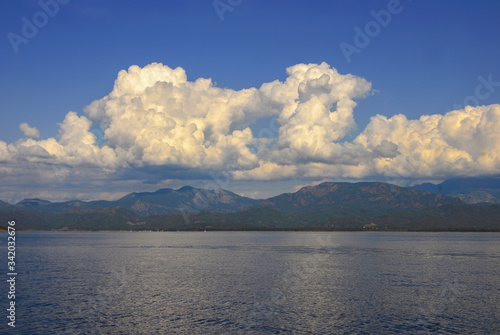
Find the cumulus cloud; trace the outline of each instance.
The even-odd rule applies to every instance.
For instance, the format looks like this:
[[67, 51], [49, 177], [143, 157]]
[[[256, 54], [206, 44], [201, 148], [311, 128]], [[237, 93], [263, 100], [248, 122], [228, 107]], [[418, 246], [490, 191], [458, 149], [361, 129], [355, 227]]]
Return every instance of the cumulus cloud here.
[[154, 63], [142, 69], [136, 66], [130, 67], [128, 71], [120, 71], [113, 90], [106, 98], [95, 101], [85, 109], [85, 113], [94, 121], [100, 121], [107, 147], [114, 151], [118, 161], [134, 166], [153, 165], [173, 165], [202, 168], [220, 168], [230, 161], [240, 161], [242, 166], [255, 164], [256, 158], [248, 149], [253, 137], [249, 125], [260, 117], [268, 115], [263, 107], [258, 90], [254, 88], [240, 91], [218, 88], [213, 85], [210, 79], [201, 78], [193, 82], [187, 81], [185, 72], [182, 68], [172, 69], [164, 65]]
[[[287, 78], [283, 81], [277, 80], [247, 89], [235, 90], [215, 86], [210, 79], [200, 78], [190, 82], [183, 68], [174, 69], [162, 64], [154, 63], [141, 68], [136, 66], [120, 71], [111, 92], [107, 96], [93, 102], [83, 110], [85, 115], [70, 111], [61, 123], [58, 136], [40, 140], [39, 130], [24, 123], [19, 127], [27, 137], [9, 144], [0, 141], [0, 175], [28, 161], [40, 171], [52, 171], [55, 167], [68, 173], [58, 175], [65, 180], [76, 177], [81, 169], [101, 169], [106, 176], [119, 171], [157, 167], [169, 171], [200, 171], [207, 174], [211, 171], [223, 171], [236, 180], [270, 180], [294, 178], [326, 179], [331, 178], [364, 178], [378, 176], [413, 178], [439, 178], [449, 176], [500, 173], [500, 105], [469, 107], [442, 115], [423, 115], [417, 120], [409, 120], [402, 114], [389, 118], [376, 114], [365, 129], [351, 142], [344, 140], [356, 127], [355, 116], [356, 99], [365, 98], [371, 91], [371, 83], [362, 78], [349, 74], [341, 74], [327, 64], [298, 64], [287, 69]], [[250, 126], [260, 119], [268, 117], [276, 119], [279, 127], [268, 130], [275, 136], [260, 138], [253, 133]], [[93, 130], [98, 126], [103, 139], [98, 139]]]
[[[135, 66], [119, 73], [112, 92], [104, 98], [96, 101], [86, 108], [85, 112], [90, 119], [101, 122], [106, 146], [114, 150], [118, 161], [136, 166], [149, 165], [174, 165], [212, 169], [221, 169], [230, 165], [233, 170], [250, 170], [262, 166], [268, 171], [273, 164], [284, 163], [291, 164], [307, 161], [323, 161], [332, 162], [345, 156], [343, 148], [335, 143], [355, 128], [353, 109], [356, 105], [354, 99], [364, 96], [372, 87], [365, 79], [350, 75], [341, 75], [327, 64], [299, 64], [287, 69], [288, 77], [284, 82], [276, 81], [265, 83], [259, 88], [251, 88], [238, 91], [215, 87], [210, 79], [201, 78], [190, 82], [182, 68], [172, 69], [161, 64], [154, 63], [142, 68]], [[275, 116], [281, 125], [276, 146], [271, 150], [260, 140], [255, 138], [249, 126], [261, 117]]]
[[368, 126], [354, 141], [371, 150], [375, 150], [377, 146], [390, 144], [393, 150], [397, 147], [398, 154], [392, 157], [374, 159], [372, 166], [376, 173], [416, 178], [423, 177], [440, 177], [466, 175], [494, 174], [500, 172], [500, 153], [498, 149], [500, 145], [500, 105], [494, 105], [474, 107], [468, 106], [461, 110], [452, 111], [444, 115], [423, 115], [417, 120], [409, 120], [403, 115], [397, 115], [389, 118], [379, 115], [372, 118]]
[[35, 127], [30, 127], [28, 123], [21, 123], [19, 126], [19, 128], [23, 133], [26, 137], [36, 139], [40, 138], [40, 134], [38, 129]]

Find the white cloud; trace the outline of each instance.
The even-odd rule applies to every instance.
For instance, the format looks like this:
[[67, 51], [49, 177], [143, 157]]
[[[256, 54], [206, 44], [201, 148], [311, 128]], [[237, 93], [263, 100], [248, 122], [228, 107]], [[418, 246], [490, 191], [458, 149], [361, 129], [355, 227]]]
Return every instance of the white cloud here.
[[[231, 169], [244, 171], [284, 160], [293, 163], [301, 161], [330, 161], [342, 157], [342, 149], [334, 142], [343, 138], [355, 125], [353, 116], [354, 98], [364, 96], [372, 86], [363, 79], [350, 75], [341, 75], [326, 64], [300, 64], [287, 69], [288, 77], [285, 82], [276, 81], [263, 84], [259, 89], [253, 88], [237, 91], [215, 87], [209, 79], [200, 78], [193, 82], [187, 81], [185, 72], [182, 68], [172, 69], [161, 64], [154, 63], [143, 68], [133, 66], [119, 74], [112, 92], [106, 97], [92, 103], [85, 111], [90, 119], [101, 122], [107, 146], [113, 149], [119, 162], [136, 166], [151, 165], [174, 165], [210, 169], [221, 169], [230, 165]], [[252, 134], [249, 126], [258, 119], [267, 116], [276, 116], [282, 126], [279, 131], [278, 146], [269, 153]], [[257, 154], [248, 149], [252, 146], [261, 148]]]
[[[70, 111], [61, 123], [58, 136], [41, 140], [37, 129], [24, 123], [19, 127], [27, 137], [9, 144], [0, 141], [0, 178], [26, 173], [25, 183], [51, 180], [60, 183], [76, 178], [92, 178], [88, 171], [101, 171], [98, 178], [106, 178], [119, 171], [151, 167], [164, 168], [164, 179], [168, 179], [169, 171], [186, 169], [186, 173], [220, 171], [228, 172], [233, 180], [270, 180], [300, 178], [322, 180], [332, 178], [364, 178], [379, 176], [428, 179], [464, 175], [494, 174], [500, 171], [500, 105], [469, 107], [442, 115], [424, 115], [417, 120], [408, 120], [403, 114], [390, 117], [375, 115], [366, 128], [350, 143], [344, 138], [356, 128], [354, 113], [357, 99], [363, 98], [371, 92], [371, 84], [364, 79], [350, 74], [343, 75], [327, 64], [298, 64], [287, 69], [288, 78], [282, 82], [278, 80], [240, 91], [216, 87], [210, 79], [201, 78], [189, 82], [183, 68], [172, 69], [157, 62], [141, 68], [136, 66], [120, 71], [110, 94], [91, 103], [85, 110], [85, 116]], [[275, 117], [280, 129], [270, 129], [275, 138], [256, 138], [249, 127], [262, 117]], [[97, 126], [101, 128], [103, 139], [99, 141], [91, 129]]]
[[31, 127], [27, 124], [29, 123], [21, 123], [19, 126], [19, 128], [23, 133], [26, 137], [36, 139], [40, 138], [40, 135], [39, 130], [35, 127]]
[[409, 120], [403, 115], [397, 115], [389, 118], [379, 115], [375, 116], [363, 132], [354, 141], [371, 150], [385, 141], [397, 146], [398, 155], [391, 157], [374, 159], [372, 166], [375, 173], [413, 178], [445, 177], [450, 176], [492, 174], [500, 173], [500, 109], [500, 105], [472, 107], [468, 106], [461, 110], [452, 111], [444, 115], [423, 115], [417, 120]]

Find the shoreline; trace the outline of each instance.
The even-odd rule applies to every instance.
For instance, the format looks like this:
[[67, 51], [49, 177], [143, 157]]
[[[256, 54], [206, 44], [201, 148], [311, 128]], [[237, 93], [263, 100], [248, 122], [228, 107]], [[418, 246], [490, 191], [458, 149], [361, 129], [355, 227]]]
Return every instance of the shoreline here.
[[[346, 232], [369, 233], [500, 233], [500, 230], [476, 229], [478, 230], [466, 229], [455, 229], [415, 230], [411, 229], [389, 230], [350, 230], [328, 229], [206, 229], [183, 229], [161, 230], [146, 230], [148, 229], [140, 230], [96, 230], [74, 229], [62, 229], [42, 230], [30, 229], [22, 230], [20, 229], [15, 232], [92, 232], [96, 233], [103, 232], [128, 232], [132, 233], [151, 232], [159, 233], [166, 232]], [[1, 226], [0, 231], [8, 231]]]

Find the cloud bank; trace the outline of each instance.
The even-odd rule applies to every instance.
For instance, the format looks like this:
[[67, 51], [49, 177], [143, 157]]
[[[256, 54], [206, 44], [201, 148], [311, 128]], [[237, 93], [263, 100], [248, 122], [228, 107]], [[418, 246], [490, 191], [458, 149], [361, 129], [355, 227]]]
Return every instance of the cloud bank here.
[[[40, 140], [39, 130], [23, 122], [19, 127], [26, 137], [10, 144], [0, 141], [0, 178], [19, 176], [18, 182], [50, 181], [61, 182], [88, 175], [86, 171], [95, 171], [104, 180], [120, 171], [133, 171], [137, 169], [159, 168], [165, 171], [163, 178], [168, 180], [170, 171], [206, 173], [223, 170], [234, 180], [315, 179], [386, 177], [391, 178], [435, 179], [453, 177], [500, 173], [500, 105], [469, 107], [442, 115], [423, 115], [417, 120], [409, 120], [402, 114], [388, 118], [382, 115], [374, 115], [367, 127], [352, 141], [346, 141], [346, 136], [356, 129], [354, 114], [357, 99], [365, 98], [371, 91], [371, 83], [362, 78], [349, 74], [343, 75], [327, 64], [298, 64], [287, 69], [287, 78], [283, 82], [278, 80], [240, 91], [215, 86], [210, 79], [201, 78], [189, 82], [184, 69], [154, 63], [141, 68], [136, 66], [120, 71], [110, 94], [84, 108], [85, 115], [70, 111], [60, 125], [58, 136]], [[278, 125], [265, 130], [274, 136], [262, 137], [252, 131], [252, 124], [265, 117], [275, 117]], [[97, 126], [103, 135], [100, 139], [95, 133]]]

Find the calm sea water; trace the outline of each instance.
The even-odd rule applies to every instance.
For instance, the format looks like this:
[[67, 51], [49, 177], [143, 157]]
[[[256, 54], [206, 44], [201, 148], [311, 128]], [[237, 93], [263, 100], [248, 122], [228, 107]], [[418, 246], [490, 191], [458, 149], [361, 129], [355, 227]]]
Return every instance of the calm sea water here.
[[[25, 232], [17, 234], [17, 328], [10, 333], [27, 334], [401, 334], [500, 334], [500, 233], [376, 233], [326, 232], [322, 233], [272, 232], [209, 232], [205, 233], [143, 232]], [[5, 254], [1, 269], [6, 275], [6, 234], [3, 234]], [[7, 285], [3, 284], [2, 305], [6, 308]], [[0, 330], [9, 331], [5, 315]]]

